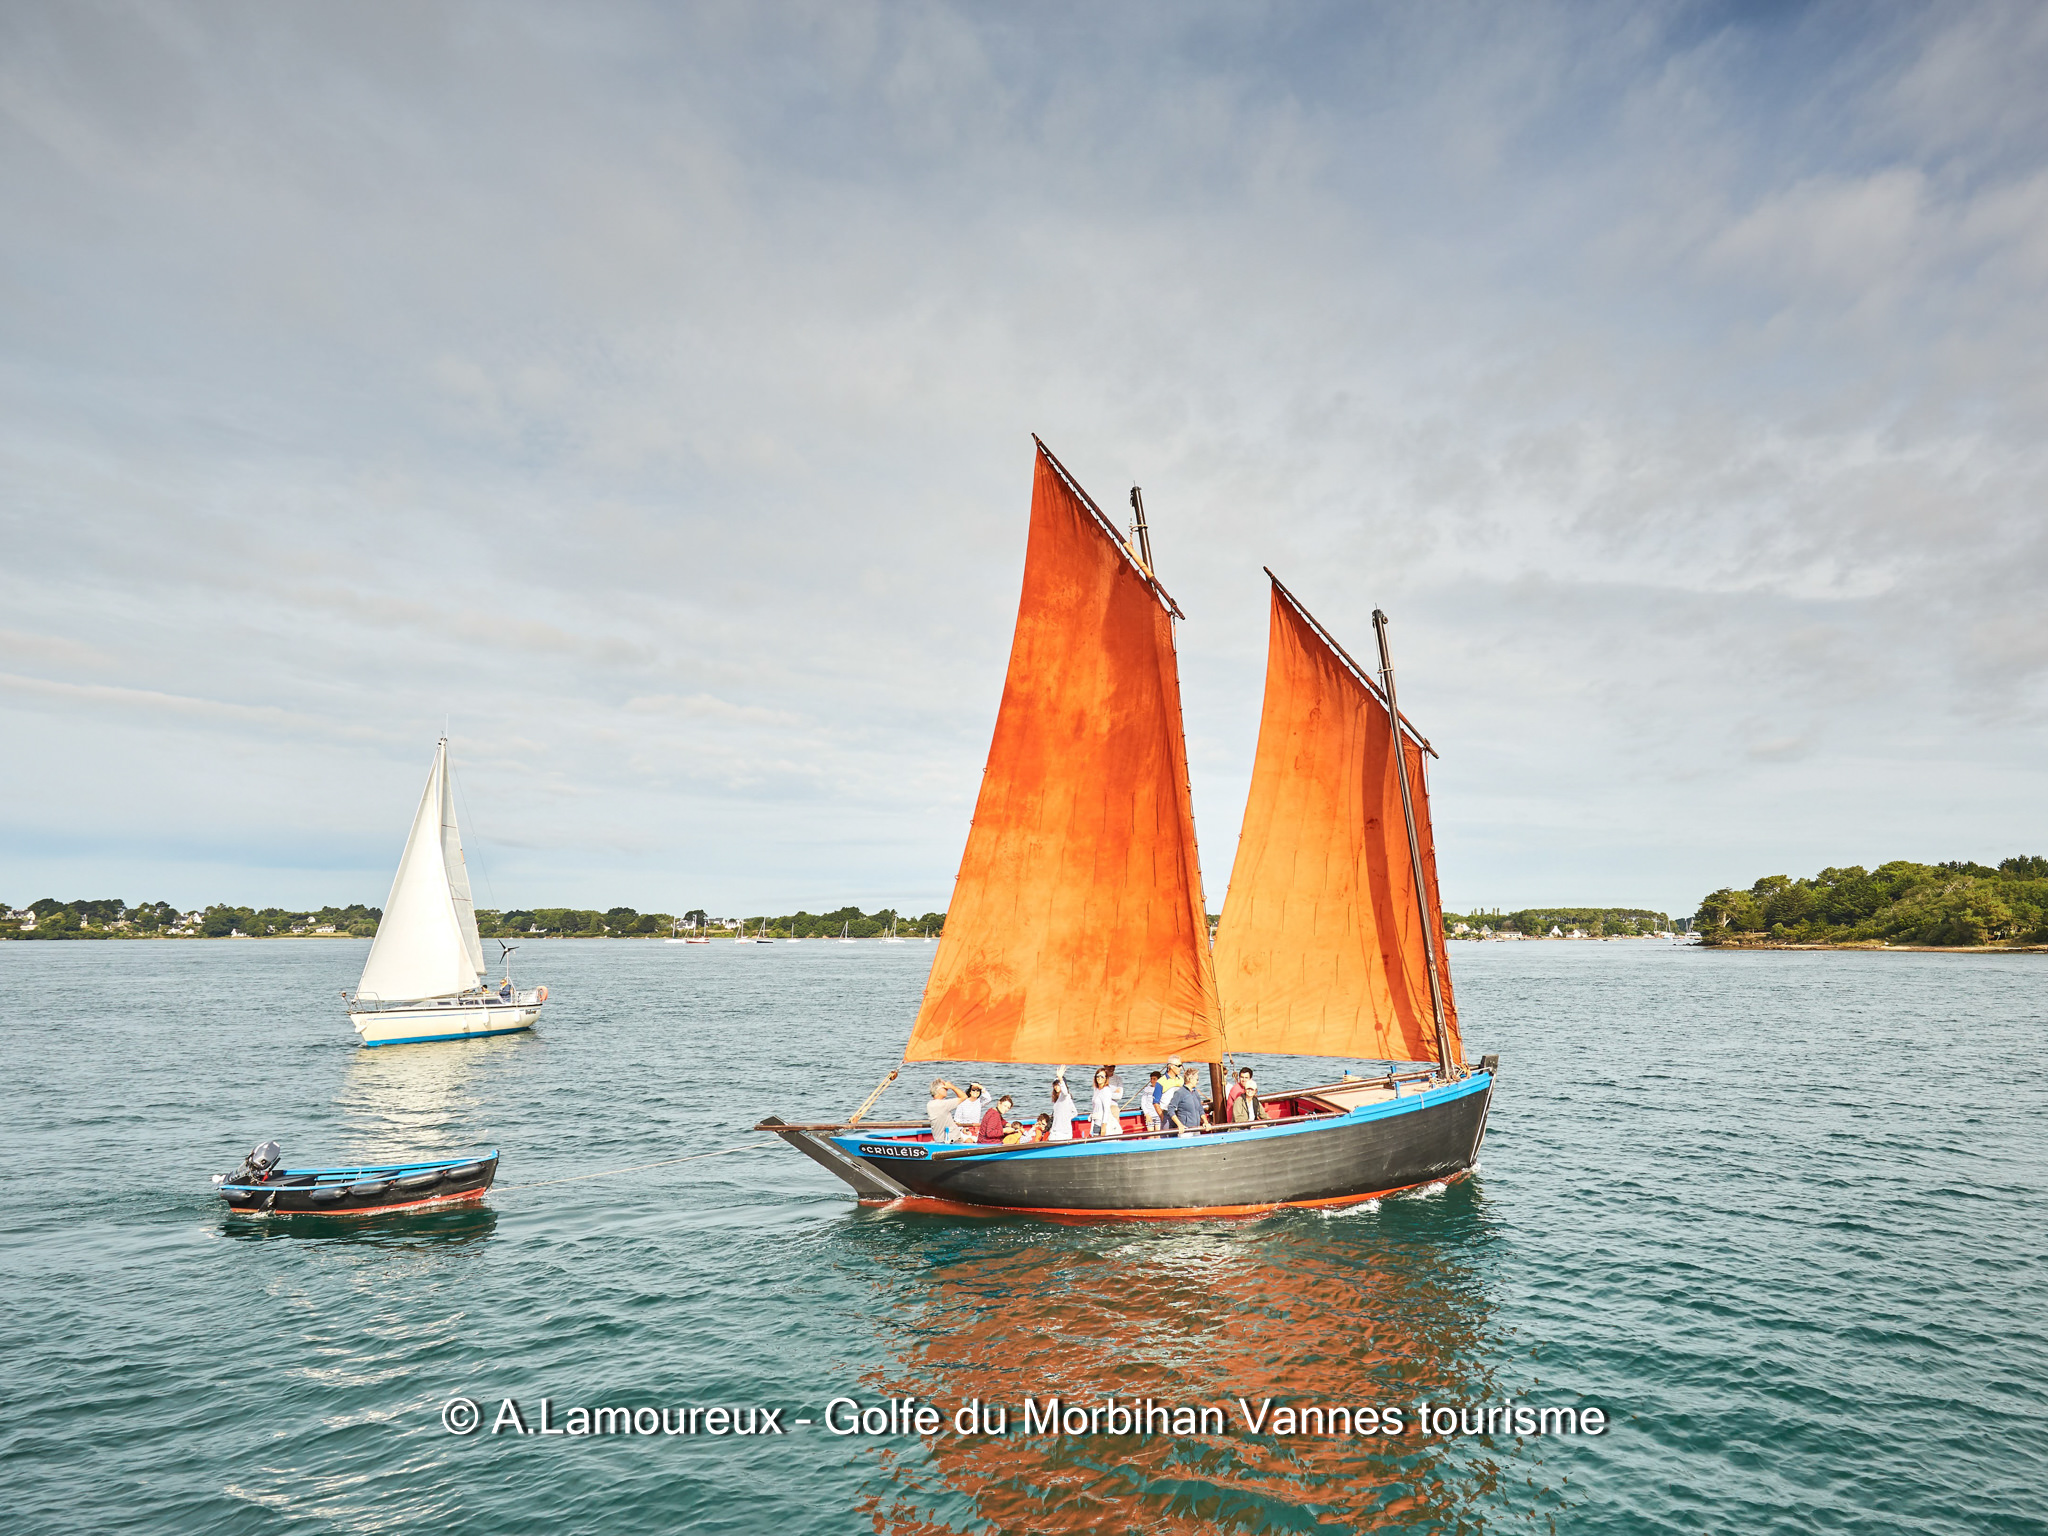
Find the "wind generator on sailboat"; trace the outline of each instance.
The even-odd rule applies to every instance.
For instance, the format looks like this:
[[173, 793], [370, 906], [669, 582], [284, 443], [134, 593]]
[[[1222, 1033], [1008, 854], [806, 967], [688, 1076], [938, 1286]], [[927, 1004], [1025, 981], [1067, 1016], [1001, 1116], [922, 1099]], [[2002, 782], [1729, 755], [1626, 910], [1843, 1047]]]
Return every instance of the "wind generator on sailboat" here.
[[[1155, 577], [1142, 503], [1129, 541], [1039, 441], [1020, 611], [999, 716], [953, 898], [903, 1061], [1022, 1063], [1185, 1061], [1210, 1063], [1212, 1100], [1199, 1129], [1148, 1133], [1135, 1113], [1110, 1137], [961, 1147], [934, 1141], [930, 1125], [859, 1123], [900, 1067], [844, 1122], [759, 1124], [840, 1177], [866, 1202], [1078, 1216], [1208, 1216], [1349, 1203], [1459, 1175], [1479, 1157], [1497, 1058], [1467, 1068], [1446, 969], [1424, 759], [1433, 750], [1398, 711], [1383, 614], [1373, 614], [1382, 663], [1377, 680], [1354, 661], [1276, 578], [1272, 579], [1269, 666], [1250, 803], [1218, 935], [1212, 952], [1191, 810], [1173, 630], [1181, 611]], [[1265, 1094], [1258, 1118], [1228, 1124], [1222, 1067], [1238, 1051], [1374, 1061], [1375, 1073]]]
[[505, 972], [497, 989], [486, 988], [484, 962], [452, 793], [446, 738], [442, 738], [358, 986], [343, 994], [352, 1023], [365, 1046], [441, 1041], [508, 1033], [533, 1027], [548, 996], [546, 987], [521, 991], [512, 986], [508, 958], [517, 947], [500, 943]]

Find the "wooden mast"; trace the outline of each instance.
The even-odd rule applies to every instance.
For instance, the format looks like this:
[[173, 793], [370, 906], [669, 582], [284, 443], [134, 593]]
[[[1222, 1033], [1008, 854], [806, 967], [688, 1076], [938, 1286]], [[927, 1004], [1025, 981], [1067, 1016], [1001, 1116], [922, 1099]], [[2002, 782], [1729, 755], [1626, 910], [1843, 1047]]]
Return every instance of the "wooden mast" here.
[[[1133, 510], [1132, 539], [1136, 554], [1147, 575], [1157, 582], [1149, 538], [1149, 530], [1140, 487], [1133, 485], [1130, 492], [1130, 503]], [[1210, 1062], [1211, 1090], [1211, 1112], [1217, 1124], [1227, 1123], [1227, 1086], [1224, 1064], [1220, 1061]], [[1203, 920], [1205, 942], [1208, 934], [1205, 898]]]
[[1437, 935], [1435, 928], [1407, 768], [1406, 754], [1387, 634], [1387, 616], [1376, 608], [1372, 615], [1381, 661], [1381, 678], [1389, 714], [1423, 942], [1440, 1065], [1447, 1078], [1453, 1070], [1442, 986], [1437, 967]]

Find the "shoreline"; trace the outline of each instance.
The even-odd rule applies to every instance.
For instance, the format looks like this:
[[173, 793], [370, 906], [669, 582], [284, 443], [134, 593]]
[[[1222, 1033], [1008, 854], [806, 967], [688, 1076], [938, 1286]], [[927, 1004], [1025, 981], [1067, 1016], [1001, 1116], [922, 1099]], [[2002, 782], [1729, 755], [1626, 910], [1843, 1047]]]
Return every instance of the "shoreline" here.
[[1889, 943], [1882, 941], [1802, 942], [1761, 941], [1750, 943], [1704, 943], [1685, 947], [1722, 952], [1773, 951], [1847, 951], [1873, 953], [1990, 954], [2048, 953], [2048, 944], [1951, 946]]

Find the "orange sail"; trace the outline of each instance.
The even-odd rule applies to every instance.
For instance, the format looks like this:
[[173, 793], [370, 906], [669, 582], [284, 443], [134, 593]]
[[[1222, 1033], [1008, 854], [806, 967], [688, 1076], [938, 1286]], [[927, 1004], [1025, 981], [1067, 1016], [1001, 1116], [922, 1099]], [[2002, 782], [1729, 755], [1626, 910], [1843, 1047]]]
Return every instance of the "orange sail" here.
[[1136, 1062], [1175, 1053], [1193, 1060], [1220, 1060], [1222, 1045], [1190, 799], [1169, 602], [1104, 518], [1040, 444], [1022, 594], [1002, 705], [944, 932], [904, 1059], [1015, 1062]]
[[[1272, 596], [1266, 692], [1250, 795], [1216, 944], [1215, 969], [1232, 1051], [1438, 1062], [1440, 1055], [1429, 978], [1432, 948], [1441, 963], [1441, 939], [1425, 946], [1422, 907], [1439, 936], [1442, 922], [1421, 745], [1404, 728], [1398, 756], [1385, 697], [1335, 647], [1276, 580]], [[1418, 903], [1397, 765], [1407, 768], [1426, 887], [1426, 903]], [[1451, 1065], [1461, 1064], [1462, 1054], [1447, 969], [1439, 969]]]

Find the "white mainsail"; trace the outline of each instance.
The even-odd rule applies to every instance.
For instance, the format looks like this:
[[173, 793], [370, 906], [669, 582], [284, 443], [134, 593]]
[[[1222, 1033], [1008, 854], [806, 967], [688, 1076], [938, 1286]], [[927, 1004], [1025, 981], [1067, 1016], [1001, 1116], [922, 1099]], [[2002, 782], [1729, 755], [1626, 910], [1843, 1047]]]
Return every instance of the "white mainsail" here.
[[447, 741], [439, 741], [430, 774], [357, 990], [358, 998], [391, 1001], [444, 997], [474, 990], [483, 979], [484, 965], [447, 767]]

